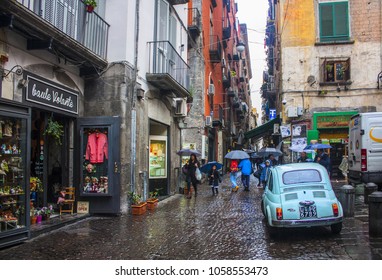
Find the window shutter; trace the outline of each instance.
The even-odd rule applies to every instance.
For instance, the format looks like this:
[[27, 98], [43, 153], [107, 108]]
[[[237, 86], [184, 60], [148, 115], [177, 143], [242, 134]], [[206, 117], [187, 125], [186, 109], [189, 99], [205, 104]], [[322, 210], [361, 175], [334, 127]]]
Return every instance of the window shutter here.
[[346, 36], [347, 37], [349, 36], [348, 25], [348, 3], [346, 2], [342, 2], [340, 3], [334, 3], [334, 8], [335, 26], [334, 31], [335, 29], [335, 35], [338, 36], [342, 37]]
[[158, 33], [157, 40], [160, 41], [166, 41], [169, 39], [168, 37], [168, 33], [169, 13], [169, 7], [167, 2], [162, 0], [159, 0], [158, 22]]
[[319, 37], [326, 37], [333, 36], [333, 27], [334, 23], [333, 14], [333, 5], [321, 4], [320, 7], [320, 30], [321, 36]]
[[44, 19], [53, 24], [54, 24], [54, 11], [55, 7], [54, 2], [53, 0], [47, 0], [45, 1], [44, 14]]

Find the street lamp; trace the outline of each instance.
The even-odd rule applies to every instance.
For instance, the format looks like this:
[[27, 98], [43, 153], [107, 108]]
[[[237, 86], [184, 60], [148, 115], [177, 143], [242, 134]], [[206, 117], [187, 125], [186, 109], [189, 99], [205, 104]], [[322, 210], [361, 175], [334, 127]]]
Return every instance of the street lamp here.
[[240, 53], [242, 53], [245, 49], [245, 44], [241, 42], [238, 42], [236, 46], [237, 51]]

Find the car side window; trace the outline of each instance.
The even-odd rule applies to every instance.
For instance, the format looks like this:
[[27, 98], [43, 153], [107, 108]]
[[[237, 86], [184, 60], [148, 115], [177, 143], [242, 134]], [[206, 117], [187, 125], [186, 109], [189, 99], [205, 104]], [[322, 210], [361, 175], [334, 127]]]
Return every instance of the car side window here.
[[267, 182], [266, 181], [266, 185], [269, 190], [269, 191], [273, 192], [273, 177], [271, 172], [270, 171]]

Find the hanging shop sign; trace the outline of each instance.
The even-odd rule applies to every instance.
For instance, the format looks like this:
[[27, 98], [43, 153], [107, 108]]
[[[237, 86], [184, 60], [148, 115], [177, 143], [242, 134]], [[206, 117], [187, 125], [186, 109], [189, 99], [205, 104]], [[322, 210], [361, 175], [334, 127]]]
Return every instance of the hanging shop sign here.
[[334, 116], [318, 116], [317, 119], [317, 127], [318, 129], [327, 128], [345, 128], [349, 126], [349, 122], [351, 117], [351, 115], [336, 115]]
[[58, 84], [52, 82], [43, 78], [27, 73], [26, 76], [27, 83], [25, 99], [30, 102], [56, 109], [56, 110], [63, 111], [75, 114], [78, 114], [78, 92], [72, 90], [64, 87]]

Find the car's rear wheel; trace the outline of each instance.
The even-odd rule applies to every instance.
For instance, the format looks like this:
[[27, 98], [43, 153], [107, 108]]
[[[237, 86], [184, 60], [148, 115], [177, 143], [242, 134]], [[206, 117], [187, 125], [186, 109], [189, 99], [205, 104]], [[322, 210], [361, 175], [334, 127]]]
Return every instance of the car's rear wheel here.
[[271, 238], [275, 238], [278, 234], [278, 228], [271, 226], [269, 222], [268, 218], [265, 214], [266, 224], [266, 226], [268, 233]]
[[333, 224], [331, 226], [331, 232], [334, 234], [339, 234], [341, 232], [342, 228], [342, 221], [341, 223]]
[[264, 207], [264, 202], [265, 201], [261, 200], [261, 210], [264, 216], [265, 216]]

